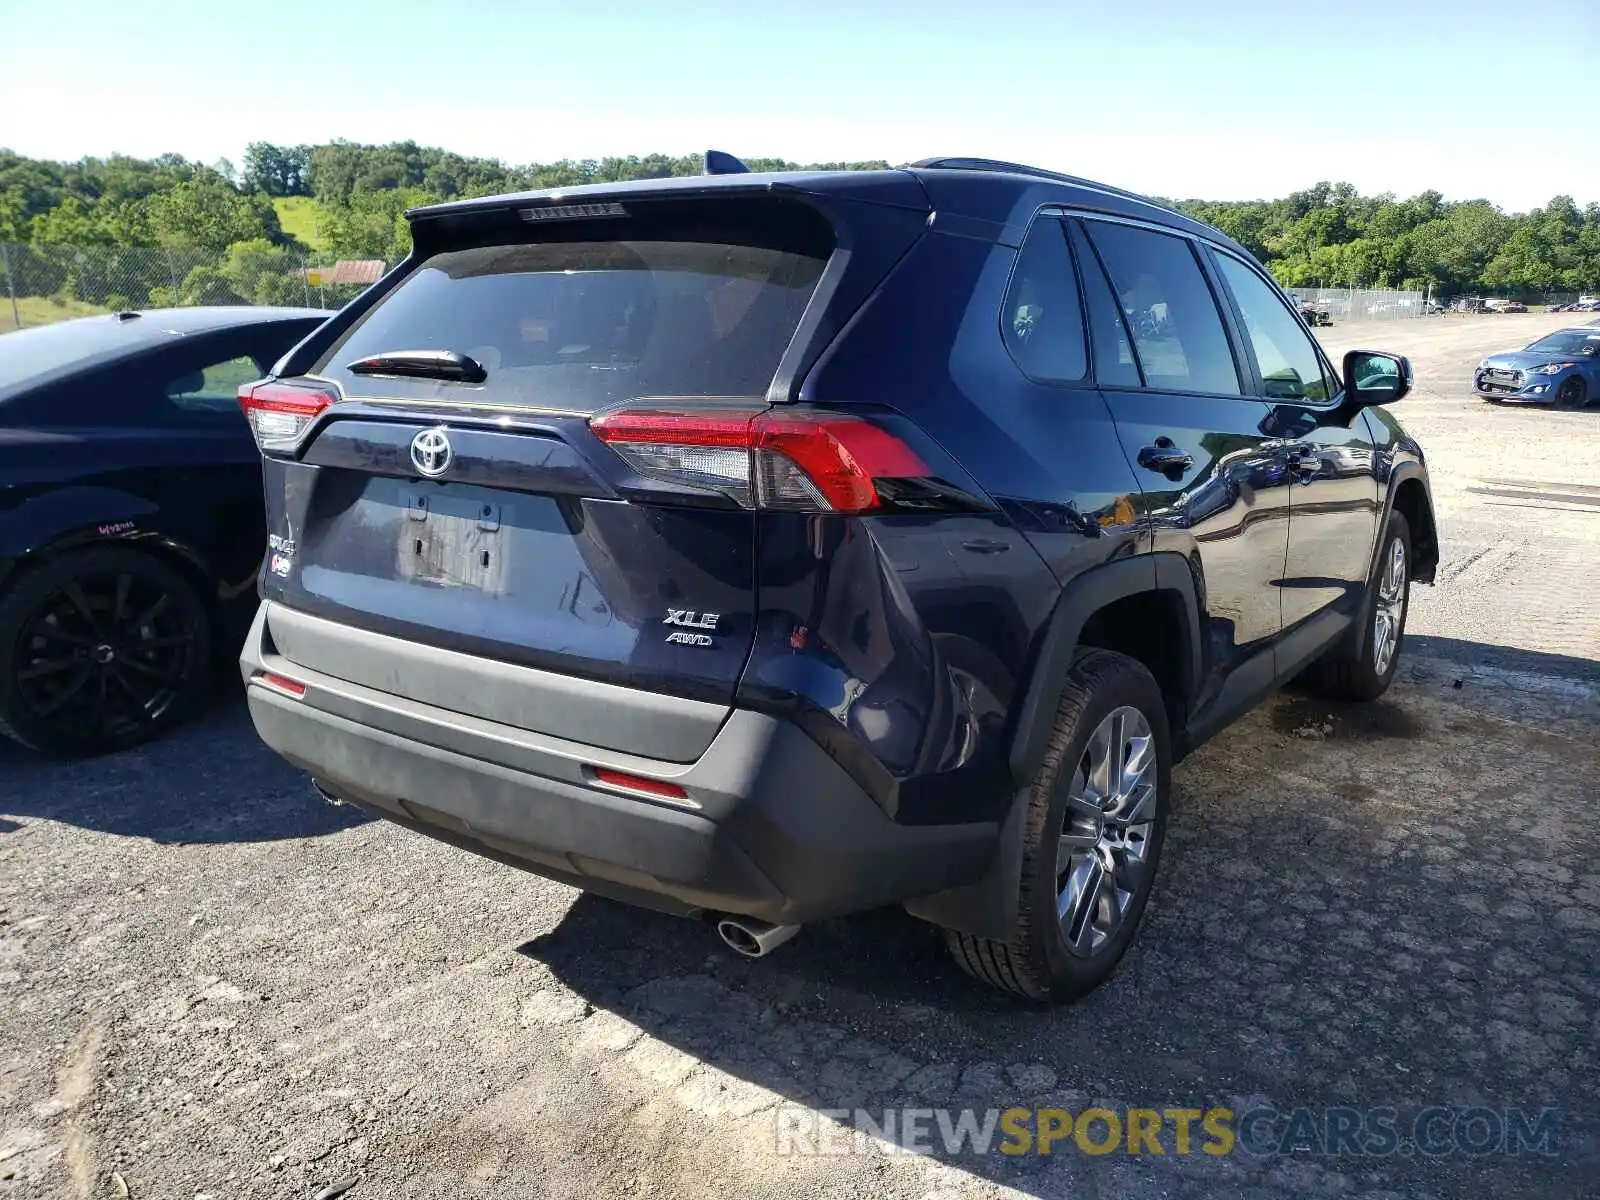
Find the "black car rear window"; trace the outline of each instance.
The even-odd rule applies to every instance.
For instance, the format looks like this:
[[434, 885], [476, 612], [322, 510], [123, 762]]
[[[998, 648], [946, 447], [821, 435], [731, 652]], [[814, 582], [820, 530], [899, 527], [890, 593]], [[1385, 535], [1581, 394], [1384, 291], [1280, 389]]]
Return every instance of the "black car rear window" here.
[[[313, 371], [340, 380], [351, 394], [411, 396], [444, 392], [486, 402], [567, 411], [593, 411], [615, 401], [642, 396], [754, 396], [766, 392], [824, 268], [830, 245], [812, 253], [732, 242], [643, 238], [611, 241], [562, 241], [483, 246], [434, 254], [331, 346]], [[418, 349], [448, 349], [468, 355], [487, 368], [487, 380], [479, 386], [352, 376], [347, 364], [371, 355]]]

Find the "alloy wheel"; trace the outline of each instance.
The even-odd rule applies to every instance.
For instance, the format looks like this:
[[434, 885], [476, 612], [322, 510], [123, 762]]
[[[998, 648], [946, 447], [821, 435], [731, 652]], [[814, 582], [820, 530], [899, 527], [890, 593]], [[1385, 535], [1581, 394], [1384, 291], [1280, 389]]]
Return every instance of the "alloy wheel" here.
[[1056, 863], [1057, 913], [1066, 948], [1079, 957], [1092, 957], [1115, 937], [1145, 882], [1157, 800], [1157, 753], [1151, 725], [1138, 709], [1124, 705], [1106, 716], [1096, 727], [1075, 770], [1067, 800], [1066, 816], [1058, 839]]
[[132, 738], [160, 718], [181, 698], [193, 675], [199, 635], [183, 602], [158, 583], [128, 571], [82, 575], [46, 597], [18, 629], [14, 681], [22, 704], [35, 720], [58, 728], [80, 741], [115, 741]]
[[1372, 642], [1374, 670], [1379, 677], [1386, 675], [1396, 652], [1404, 621], [1407, 602], [1407, 583], [1408, 575], [1405, 543], [1397, 537], [1391, 541], [1382, 574], [1379, 580], [1375, 606]]

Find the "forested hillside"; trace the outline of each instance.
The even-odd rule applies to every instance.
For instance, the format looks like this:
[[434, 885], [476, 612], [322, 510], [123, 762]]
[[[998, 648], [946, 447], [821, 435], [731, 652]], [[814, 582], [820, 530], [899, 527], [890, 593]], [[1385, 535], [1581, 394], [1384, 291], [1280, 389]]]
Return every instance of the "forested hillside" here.
[[[405, 142], [382, 146], [336, 142], [317, 146], [250, 145], [242, 166], [206, 166], [171, 155], [149, 160], [120, 157], [65, 163], [28, 159], [0, 149], [0, 242], [207, 251], [236, 263], [239, 273], [265, 277], [272, 257], [314, 247], [340, 257], [397, 259], [408, 247], [403, 211], [434, 200], [529, 188], [700, 173], [701, 156], [652, 155], [514, 166]], [[1507, 214], [1485, 200], [1448, 201], [1435, 191], [1408, 198], [1358, 195], [1349, 184], [1321, 183], [1282, 199], [1245, 202], [1180, 201], [1177, 206], [1223, 229], [1252, 250], [1286, 285], [1433, 288], [1436, 293], [1489, 292], [1529, 298], [1600, 288], [1600, 202], [1581, 207], [1562, 195], [1530, 213]], [[749, 159], [752, 169], [793, 169], [800, 165], [773, 159]], [[282, 228], [275, 203], [293, 217], [300, 241]], [[882, 162], [813, 164], [807, 166], [882, 167]]]

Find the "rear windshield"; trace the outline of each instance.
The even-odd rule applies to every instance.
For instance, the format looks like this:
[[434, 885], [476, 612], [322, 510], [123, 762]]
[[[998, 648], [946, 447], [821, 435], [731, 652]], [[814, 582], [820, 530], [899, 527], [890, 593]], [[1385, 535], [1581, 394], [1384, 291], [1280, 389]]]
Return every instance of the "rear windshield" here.
[[[478, 247], [432, 255], [329, 349], [314, 371], [340, 380], [352, 394], [411, 396], [446, 392], [492, 402], [569, 411], [592, 411], [615, 401], [642, 396], [743, 396], [764, 394], [825, 266], [825, 257], [783, 249], [705, 241], [620, 240], [556, 242]], [[472, 387], [350, 376], [347, 364], [370, 355], [420, 349], [449, 349], [468, 355], [487, 368], [487, 382]]]

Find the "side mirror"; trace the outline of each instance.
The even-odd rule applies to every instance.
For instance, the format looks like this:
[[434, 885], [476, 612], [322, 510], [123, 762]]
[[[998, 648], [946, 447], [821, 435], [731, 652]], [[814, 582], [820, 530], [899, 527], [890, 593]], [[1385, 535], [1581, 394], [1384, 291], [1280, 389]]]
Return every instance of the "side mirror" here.
[[1379, 352], [1354, 350], [1344, 354], [1343, 365], [1347, 402], [1359, 407], [1393, 404], [1409, 393], [1414, 383], [1414, 375], [1408, 359], [1402, 356]]

